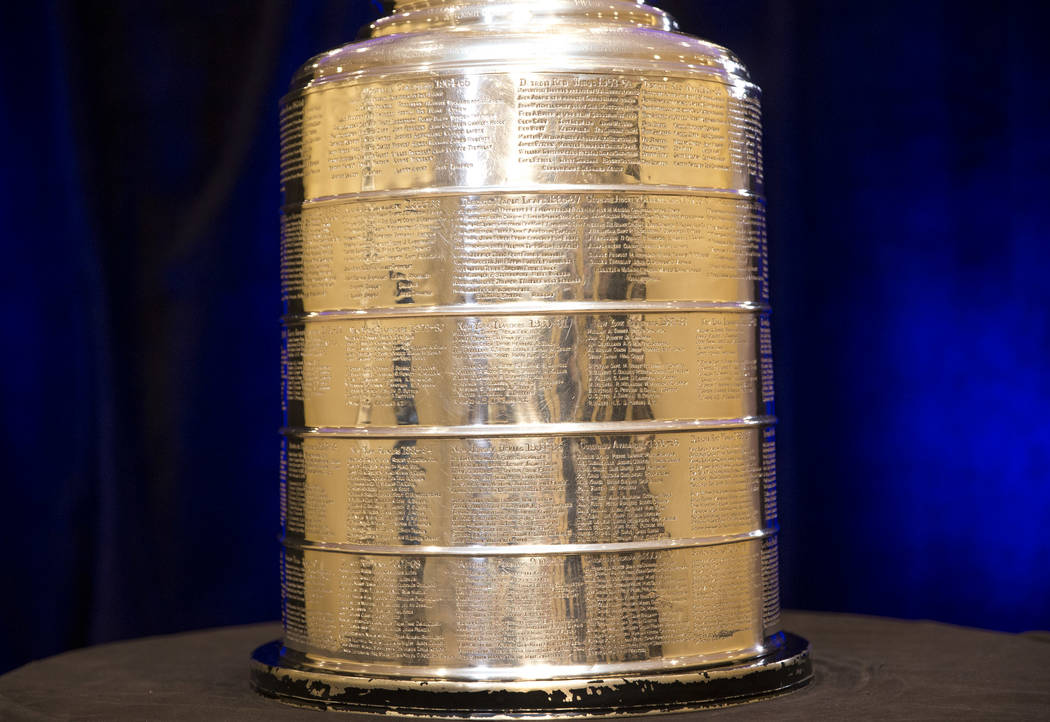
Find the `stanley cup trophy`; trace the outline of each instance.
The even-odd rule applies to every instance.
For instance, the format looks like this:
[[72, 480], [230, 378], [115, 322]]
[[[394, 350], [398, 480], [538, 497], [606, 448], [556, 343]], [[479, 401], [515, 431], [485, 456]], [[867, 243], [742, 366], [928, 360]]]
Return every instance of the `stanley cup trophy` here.
[[438, 716], [595, 716], [676, 710], [731, 703], [795, 689], [812, 678], [807, 642], [780, 629], [772, 369], [758, 90], [739, 61], [724, 48], [679, 33], [668, 14], [635, 0], [400, 0], [363, 40], [312, 58], [296, 75], [281, 107], [284, 427], [281, 488], [283, 639], [256, 650], [250, 671], [257, 691], [290, 703], [324, 708]]

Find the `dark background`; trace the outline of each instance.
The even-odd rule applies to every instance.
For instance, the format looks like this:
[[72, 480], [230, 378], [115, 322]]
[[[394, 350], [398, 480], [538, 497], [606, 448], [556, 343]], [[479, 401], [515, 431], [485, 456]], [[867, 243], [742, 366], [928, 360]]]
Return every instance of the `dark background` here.
[[[0, 9], [2, 290], [6, 324], [2, 357], [3, 569], [0, 590], [0, 671], [68, 648], [112, 639], [277, 618], [278, 298], [277, 104], [295, 67], [311, 55], [350, 40], [378, 12], [364, 0], [117, 2], [18, 2]], [[1047, 305], [1050, 261], [1050, 105], [1047, 16], [1041, 3], [664, 0], [685, 29], [735, 49], [763, 88], [774, 307], [785, 606], [915, 617], [1015, 631], [1050, 627], [1050, 312]]]

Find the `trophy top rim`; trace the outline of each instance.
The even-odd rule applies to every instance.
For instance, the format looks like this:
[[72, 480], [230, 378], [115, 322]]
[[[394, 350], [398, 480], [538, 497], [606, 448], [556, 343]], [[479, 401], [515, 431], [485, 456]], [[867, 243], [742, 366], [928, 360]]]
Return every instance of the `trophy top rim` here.
[[[451, 72], [575, 72], [715, 77], [732, 86], [745, 86], [757, 91], [744, 64], [727, 48], [676, 30], [677, 25], [664, 11], [629, 0], [610, 0], [630, 7], [634, 11], [661, 14], [651, 23], [616, 22], [581, 10], [559, 15], [557, 8], [587, 8], [598, 5], [600, 0], [555, 0], [546, 13], [532, 16], [534, 22], [510, 22], [508, 13], [527, 4], [522, 2], [466, 3], [456, 8], [501, 10], [490, 17], [472, 16], [463, 24], [447, 18], [424, 29], [375, 34], [369, 38], [345, 44], [310, 58], [294, 73], [286, 100], [316, 86], [387, 76], [412, 75], [439, 75]], [[391, 29], [388, 20], [398, 17], [397, 13], [375, 22], [371, 27]], [[447, 12], [449, 8], [439, 5], [427, 11]], [[607, 0], [601, 0], [603, 7], [616, 7]]]
[[643, 0], [544, 0], [540, 3], [533, 0], [395, 0], [392, 12], [367, 26], [372, 37], [445, 27], [463, 27], [483, 24], [489, 27], [517, 27], [535, 24], [558, 24], [578, 20], [671, 30], [677, 29], [677, 23], [668, 12], [648, 4]]

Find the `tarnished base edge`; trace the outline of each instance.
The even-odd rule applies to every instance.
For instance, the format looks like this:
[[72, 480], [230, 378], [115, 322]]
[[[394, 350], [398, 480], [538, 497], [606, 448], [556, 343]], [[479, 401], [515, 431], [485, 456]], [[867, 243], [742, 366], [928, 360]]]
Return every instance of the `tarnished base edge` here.
[[406, 716], [506, 719], [584, 718], [667, 713], [731, 705], [778, 695], [802, 687], [812, 680], [812, 667], [807, 640], [785, 632], [785, 645], [766, 657], [741, 663], [654, 674], [586, 679], [539, 680], [526, 683], [450, 681], [362, 677], [305, 670], [281, 665], [279, 640], [255, 649], [250, 664], [250, 682], [257, 692], [290, 704], [322, 709]]

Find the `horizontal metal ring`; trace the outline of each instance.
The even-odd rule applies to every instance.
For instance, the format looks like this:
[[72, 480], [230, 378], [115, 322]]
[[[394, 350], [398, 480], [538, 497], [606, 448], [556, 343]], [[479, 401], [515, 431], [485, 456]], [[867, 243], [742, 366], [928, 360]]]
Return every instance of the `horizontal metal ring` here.
[[487, 424], [444, 426], [308, 427], [283, 427], [280, 431], [281, 435], [301, 437], [352, 438], [439, 438], [535, 436], [623, 435], [698, 431], [769, 426], [776, 423], [776, 416], [763, 415], [726, 419], [675, 420], [649, 420], [594, 422], [571, 422], [503, 425]]
[[[289, 668], [281, 669], [282, 673], [317, 674], [316, 670], [330, 674], [334, 680], [346, 684], [352, 683], [366, 689], [386, 688], [399, 692], [419, 690], [423, 686], [437, 695], [469, 691], [484, 693], [508, 690], [549, 694], [552, 689], [573, 690], [580, 678], [592, 680], [602, 675], [617, 677], [610, 684], [623, 683], [626, 675], [657, 674], [668, 671], [674, 674], [671, 683], [702, 677], [705, 681], [725, 674], [731, 677], [740, 674], [739, 668], [719, 666], [727, 662], [738, 662], [766, 656], [785, 647], [785, 633], [777, 633], [764, 639], [762, 643], [747, 649], [672, 657], [660, 657], [623, 663], [544, 665], [540, 668], [533, 665], [502, 667], [463, 667], [400, 665], [385, 663], [361, 663], [286, 647], [280, 650], [281, 659], [292, 664]], [[526, 714], [513, 719], [551, 719], [550, 715]], [[764, 660], [747, 665], [760, 666], [769, 662]], [[696, 669], [714, 665], [711, 669]]]
[[285, 314], [280, 321], [288, 326], [311, 322], [367, 318], [390, 318], [448, 316], [475, 316], [609, 314], [715, 312], [760, 313], [771, 311], [769, 304], [749, 302], [718, 302], [684, 301], [650, 302], [626, 301], [579, 301], [575, 302], [522, 302], [420, 306], [407, 306], [363, 309], [336, 309], [296, 314]]
[[[450, 61], [443, 63], [422, 63], [366, 68], [303, 81], [303, 77], [293, 78], [293, 88], [280, 99], [280, 105], [284, 106], [301, 97], [317, 92], [364, 84], [417, 78], [419, 74], [448, 76], [463, 75], [465, 71], [481, 72], [485, 74], [506, 74], [520, 69], [520, 60], [479, 59]], [[530, 58], [529, 72], [542, 73], [567, 73], [596, 75], [625, 74], [689, 80], [700, 78], [729, 87], [745, 88], [759, 94], [762, 90], [753, 82], [737, 75], [728, 81], [721, 66], [695, 66], [687, 70], [677, 63], [661, 60], [635, 60], [629, 63], [609, 57], [601, 57], [601, 67], [595, 68], [593, 58], [581, 57], [561, 60], [556, 66], [547, 67]]]
[[282, 213], [310, 206], [319, 206], [358, 201], [362, 202], [410, 197], [455, 197], [481, 195], [549, 194], [577, 194], [582, 195], [605, 194], [630, 194], [646, 196], [661, 195], [695, 196], [747, 200], [765, 203], [765, 196], [746, 189], [724, 189], [683, 185], [651, 184], [541, 184], [464, 186], [447, 186], [401, 189], [386, 189], [320, 196], [281, 206]]
[[433, 545], [375, 545], [299, 540], [281, 536], [279, 540], [286, 548], [360, 555], [401, 556], [466, 556], [473, 557], [496, 556], [546, 556], [653, 551], [683, 549], [730, 544], [770, 537], [778, 533], [779, 527], [775, 525], [765, 528], [737, 534], [690, 538], [608, 543], [439, 546]]

